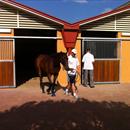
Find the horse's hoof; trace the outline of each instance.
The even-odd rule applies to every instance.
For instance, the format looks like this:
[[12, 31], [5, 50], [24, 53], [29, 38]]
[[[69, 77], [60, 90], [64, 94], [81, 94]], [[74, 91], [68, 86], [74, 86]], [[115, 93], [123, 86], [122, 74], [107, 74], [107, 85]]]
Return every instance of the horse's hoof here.
[[50, 90], [48, 88], [47, 90], [47, 94], [50, 94]]
[[41, 93], [45, 93], [45, 91], [43, 90], [41, 90]]
[[53, 97], [57, 95], [54, 93], [50, 95]]
[[42, 93], [45, 93], [44, 89], [43, 91], [42, 89]]

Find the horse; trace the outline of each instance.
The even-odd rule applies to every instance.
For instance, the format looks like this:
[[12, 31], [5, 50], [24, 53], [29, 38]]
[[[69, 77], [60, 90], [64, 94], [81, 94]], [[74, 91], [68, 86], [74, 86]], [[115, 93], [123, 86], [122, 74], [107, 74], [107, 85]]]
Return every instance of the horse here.
[[[43, 74], [45, 74], [46, 75], [49, 81], [49, 88], [47, 89], [47, 93], [49, 94], [51, 90], [51, 94], [52, 96], [56, 96], [55, 93], [55, 83], [58, 76], [59, 72], [61, 68], [60, 63], [61, 63], [66, 71], [69, 70], [68, 64], [68, 60], [67, 53], [61, 52], [57, 53], [51, 55], [41, 54], [36, 58], [36, 62], [35, 63], [37, 72], [39, 76], [40, 82], [40, 86], [42, 90], [43, 93], [45, 93], [44, 86], [42, 85], [43, 83], [42, 84]], [[51, 78], [53, 75], [53, 81]]]

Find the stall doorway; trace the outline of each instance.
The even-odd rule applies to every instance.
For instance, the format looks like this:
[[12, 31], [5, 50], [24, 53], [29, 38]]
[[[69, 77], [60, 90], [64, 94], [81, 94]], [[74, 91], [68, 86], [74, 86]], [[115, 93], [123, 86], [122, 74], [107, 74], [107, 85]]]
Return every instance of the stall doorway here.
[[91, 49], [91, 53], [93, 54], [95, 58], [94, 69], [94, 81], [97, 83], [119, 83], [120, 81], [120, 41], [116, 40], [105, 39], [99, 38], [101, 39], [95, 39], [91, 38], [93, 39], [84, 39], [83, 41], [83, 45], [82, 50], [83, 48], [83, 54], [85, 54], [86, 49], [89, 48]]
[[[46, 54], [50, 55], [57, 52], [57, 40], [52, 38], [55, 37], [56, 37], [56, 31], [48, 30], [24, 30], [18, 29], [20, 30], [15, 30], [15, 36], [31, 36], [32, 38], [16, 38], [15, 41], [15, 59], [16, 77], [16, 85], [17, 87], [22, 84], [34, 77], [38, 76], [37, 75], [35, 67], [35, 61], [36, 57], [40, 54]], [[42, 38], [33, 38], [33, 35], [34, 37], [39, 36]], [[49, 39], [43, 38], [41, 37], [50, 37]]]

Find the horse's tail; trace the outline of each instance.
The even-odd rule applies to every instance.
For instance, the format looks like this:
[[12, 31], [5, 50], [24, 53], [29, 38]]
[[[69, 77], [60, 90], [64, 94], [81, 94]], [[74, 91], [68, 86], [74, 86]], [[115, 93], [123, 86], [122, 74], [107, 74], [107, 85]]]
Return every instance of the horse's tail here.
[[38, 56], [35, 61], [35, 63], [36, 73], [37, 73], [40, 78], [42, 74], [40, 64], [41, 61], [40, 60]]

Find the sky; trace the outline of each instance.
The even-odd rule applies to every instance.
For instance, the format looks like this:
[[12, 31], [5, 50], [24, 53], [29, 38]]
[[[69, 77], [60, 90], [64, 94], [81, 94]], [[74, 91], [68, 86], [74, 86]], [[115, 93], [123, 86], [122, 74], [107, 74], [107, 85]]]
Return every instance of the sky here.
[[33, 8], [48, 14], [50, 15], [58, 18], [71, 23], [77, 22], [81, 20], [89, 18], [111, 10], [129, 1], [130, 0], [15, 0], [18, 2]]

